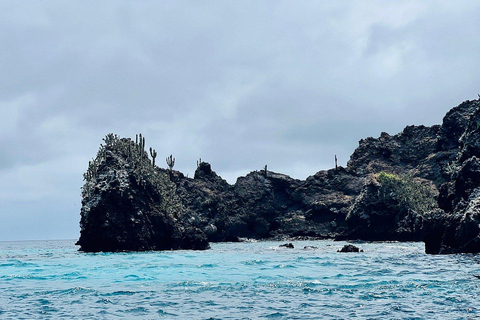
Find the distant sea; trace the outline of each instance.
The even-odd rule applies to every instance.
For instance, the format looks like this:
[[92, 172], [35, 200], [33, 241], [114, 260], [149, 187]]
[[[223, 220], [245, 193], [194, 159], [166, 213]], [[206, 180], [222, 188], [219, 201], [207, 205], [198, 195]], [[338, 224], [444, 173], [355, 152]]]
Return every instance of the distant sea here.
[[[179, 251], [128, 253], [104, 253], [90, 254], [78, 252], [73, 240], [60, 241], [0, 242], [0, 319], [469, 319], [480, 318], [480, 255], [425, 255], [423, 243], [356, 243], [365, 253], [336, 253], [347, 242], [319, 241], [294, 241], [295, 249], [279, 248], [281, 242], [213, 243], [210, 251]], [[319, 249], [303, 249], [307, 246], [315, 246]]]

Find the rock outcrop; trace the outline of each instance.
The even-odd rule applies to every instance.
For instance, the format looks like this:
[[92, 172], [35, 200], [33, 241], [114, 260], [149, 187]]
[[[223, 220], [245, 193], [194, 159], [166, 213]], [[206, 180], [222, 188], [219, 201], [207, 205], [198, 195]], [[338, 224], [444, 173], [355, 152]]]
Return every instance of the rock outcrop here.
[[430, 181], [422, 178], [407, 176], [402, 177], [395, 174], [388, 174], [383, 171], [375, 175], [371, 175], [365, 184], [363, 190], [356, 199], [346, 218], [348, 229], [339, 239], [358, 239], [378, 241], [422, 241], [422, 223], [424, 215], [437, 207], [436, 199], [437, 190], [434, 184]]
[[129, 139], [121, 139], [111, 134], [104, 139], [106, 144], [101, 146], [96, 158], [90, 162], [82, 192], [81, 227], [80, 239], [77, 243], [82, 251], [90, 252], [135, 250], [135, 251], [181, 249], [207, 249], [209, 246], [206, 234], [196, 225], [197, 215], [186, 210], [175, 192], [176, 185], [171, 181], [169, 172], [152, 166], [141, 144], [135, 143]]
[[445, 170], [449, 176], [448, 181], [441, 185], [438, 200], [440, 209], [430, 213], [424, 221], [424, 238], [427, 253], [475, 253], [480, 252], [480, 118], [480, 100], [465, 102], [450, 111], [444, 119], [444, 133], [442, 143], [446, 145], [450, 145], [459, 149], [454, 159], [446, 165]]
[[437, 125], [432, 127], [418, 126], [408, 126], [399, 134], [392, 136], [387, 133], [383, 132], [378, 139], [371, 138], [363, 139], [359, 142], [359, 146], [353, 153], [347, 166], [353, 172], [358, 175], [366, 175], [383, 171], [391, 173], [402, 173], [409, 171], [417, 170], [416, 175], [432, 180], [438, 177], [438, 162], [430, 157], [437, 152], [438, 136], [441, 127]]
[[251, 172], [247, 176], [238, 178], [236, 183], [232, 187], [211, 170], [210, 164], [202, 161], [197, 169], [193, 180], [183, 177], [174, 179], [178, 196], [189, 211], [198, 213], [202, 218], [203, 228], [211, 241], [238, 241], [242, 238], [252, 238], [261, 239], [268, 238], [301, 237], [332, 238], [346, 227], [345, 218], [348, 211], [348, 207], [352, 205], [355, 195], [359, 193], [363, 184], [363, 179], [352, 176], [342, 169], [320, 172], [304, 181], [293, 179], [286, 175], [264, 170]]
[[82, 191], [81, 234], [78, 243], [84, 251], [192, 249], [207, 249], [209, 241], [239, 241], [243, 238], [265, 239], [306, 238], [331, 238], [345, 240], [425, 240], [428, 253], [480, 252], [479, 212], [480, 208], [480, 101], [466, 101], [448, 112], [440, 126], [408, 126], [398, 135], [381, 134], [379, 138], [362, 139], [346, 167], [320, 171], [304, 180], [294, 179], [286, 175], [265, 170], [254, 171], [230, 185], [213, 171], [210, 164], [200, 161], [192, 179], [177, 171], [158, 168], [148, 159], [143, 138], [136, 142], [109, 134], [85, 175], [85, 184]]

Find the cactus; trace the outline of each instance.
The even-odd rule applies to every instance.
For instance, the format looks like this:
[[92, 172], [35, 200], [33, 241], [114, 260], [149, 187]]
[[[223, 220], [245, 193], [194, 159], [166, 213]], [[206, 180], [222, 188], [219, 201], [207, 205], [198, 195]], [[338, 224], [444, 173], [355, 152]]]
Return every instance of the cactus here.
[[337, 157], [335, 154], [335, 170], [339, 169], [338, 168], [337, 161]]
[[175, 157], [174, 159], [172, 155], [170, 155], [170, 156], [166, 158], [166, 162], [169, 167], [169, 168], [172, 172], [175, 162]]
[[268, 173], [267, 169], [267, 165], [265, 165], [264, 169], [264, 173], [265, 177], [267, 177], [267, 173]]
[[119, 136], [115, 134], [111, 133], [108, 133], [104, 139], [103, 139], [106, 145], [106, 147], [110, 147], [114, 145], [119, 139]]
[[199, 167], [202, 162], [201, 158], [200, 157], [198, 161], [197, 159], [197, 169]]
[[92, 161], [89, 161], [89, 163], [87, 171], [84, 175], [84, 180], [88, 182], [88, 181], [92, 181], [92, 180], [97, 178], [98, 167], [98, 163], [97, 159], [92, 159]]
[[145, 137], [143, 137], [141, 133], [137, 135], [136, 136], [136, 144], [138, 151], [138, 153], [140, 157], [140, 159], [143, 159], [145, 146]]
[[153, 150], [151, 146], [150, 148], [150, 154], [153, 160], [152, 163], [154, 168], [155, 166], [155, 159], [157, 155], [157, 153], [154, 148]]

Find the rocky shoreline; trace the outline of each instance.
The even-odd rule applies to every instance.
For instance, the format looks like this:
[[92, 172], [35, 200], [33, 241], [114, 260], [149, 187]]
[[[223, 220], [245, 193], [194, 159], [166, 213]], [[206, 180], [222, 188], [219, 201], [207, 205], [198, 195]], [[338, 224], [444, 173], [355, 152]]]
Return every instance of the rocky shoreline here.
[[362, 139], [346, 166], [318, 172], [303, 181], [264, 169], [252, 172], [230, 185], [213, 171], [209, 163], [199, 161], [194, 178], [189, 178], [172, 168], [162, 169], [155, 165], [156, 150], [145, 151], [145, 138], [140, 135], [134, 141], [111, 134], [107, 135], [96, 156], [89, 164], [82, 193], [80, 249], [86, 252], [136, 250], [208, 249], [209, 242], [238, 241], [243, 238], [260, 239], [288, 239], [303, 238], [378, 241], [425, 241], [427, 253], [480, 252], [479, 226], [480, 192], [480, 100], [466, 101], [448, 112], [440, 126], [408, 126], [398, 135], [381, 134], [379, 138]]

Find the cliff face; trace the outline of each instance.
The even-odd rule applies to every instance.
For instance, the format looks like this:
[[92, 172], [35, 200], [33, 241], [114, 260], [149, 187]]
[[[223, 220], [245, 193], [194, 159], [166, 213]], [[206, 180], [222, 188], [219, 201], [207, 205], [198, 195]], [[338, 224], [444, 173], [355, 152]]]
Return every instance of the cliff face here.
[[424, 215], [437, 207], [436, 198], [438, 192], [433, 182], [419, 177], [391, 174], [382, 171], [381, 173], [369, 176], [361, 192], [355, 201], [346, 218], [349, 227], [341, 239], [361, 239], [379, 241], [418, 241], [422, 239], [422, 224]]
[[449, 111], [440, 126], [409, 126], [396, 136], [383, 133], [379, 138], [362, 139], [346, 167], [320, 171], [304, 180], [297, 180], [282, 174], [264, 170], [252, 172], [231, 185], [216, 174], [208, 163], [200, 162], [193, 179], [173, 170], [164, 170], [152, 165], [141, 143], [109, 135], [85, 176], [86, 182], [82, 192], [81, 231], [79, 243], [84, 251], [190, 249], [206, 249], [209, 241], [237, 241], [242, 238], [268, 238], [303, 237], [375, 240], [425, 240], [427, 252], [479, 252], [478, 212], [480, 200], [480, 141], [479, 101], [467, 101]]
[[402, 173], [409, 171], [418, 170], [417, 175], [423, 177], [432, 179], [438, 177], [438, 162], [430, 158], [437, 152], [438, 136], [441, 126], [435, 126], [429, 127], [421, 126], [407, 126], [402, 132], [396, 135], [392, 136], [387, 133], [383, 132], [378, 139], [371, 138], [363, 139], [359, 142], [359, 146], [352, 155], [347, 165], [347, 168], [358, 175], [365, 175], [382, 171], [396, 173]]
[[95, 159], [90, 162], [82, 192], [82, 203], [80, 227], [82, 231], [78, 243], [80, 250], [91, 252], [102, 251], [189, 249], [205, 249], [209, 247], [206, 235], [195, 225], [196, 217], [195, 213], [187, 212], [175, 192], [175, 185], [171, 180], [168, 172], [152, 166], [143, 148], [129, 139], [120, 139], [116, 136], [110, 135], [105, 139], [106, 145], [101, 147]]
[[480, 100], [465, 102], [450, 111], [444, 119], [445, 127], [445, 133], [443, 143], [458, 148], [455, 157], [445, 166], [445, 170], [449, 175], [448, 181], [441, 185], [438, 201], [440, 209], [430, 215], [424, 222], [426, 250], [429, 253], [472, 253], [480, 252], [480, 139]]
[[289, 176], [269, 171], [254, 171], [244, 177], [240, 177], [232, 187], [211, 170], [211, 165], [202, 161], [196, 171], [194, 180], [183, 177], [174, 179], [178, 196], [189, 211], [198, 213], [202, 218], [202, 225], [211, 241], [237, 241], [241, 238], [258, 238], [306, 237], [331, 238], [346, 227], [344, 220], [350, 206], [353, 202], [355, 195], [359, 193], [362, 187], [363, 180], [353, 176], [342, 169], [320, 172], [304, 181], [293, 179]]

